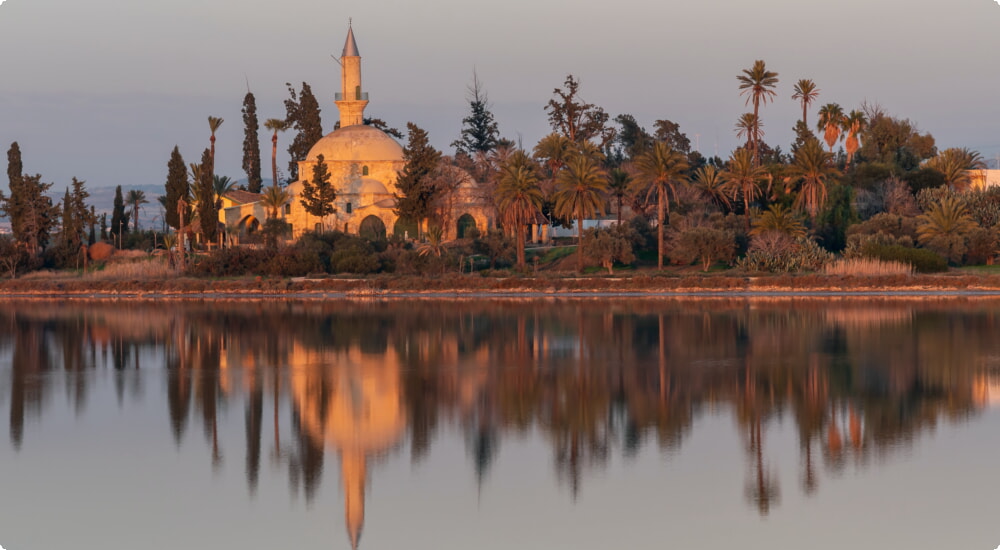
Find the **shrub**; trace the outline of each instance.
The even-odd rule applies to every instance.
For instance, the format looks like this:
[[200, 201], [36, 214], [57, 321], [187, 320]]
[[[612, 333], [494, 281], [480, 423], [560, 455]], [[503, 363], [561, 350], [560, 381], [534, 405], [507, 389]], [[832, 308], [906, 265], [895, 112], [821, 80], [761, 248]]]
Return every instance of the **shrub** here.
[[918, 273], [930, 273], [947, 271], [947, 260], [930, 250], [906, 247], [894, 244], [883, 244], [875, 242], [865, 244], [853, 252], [856, 257], [874, 258], [886, 261], [895, 261], [910, 264]]
[[60, 241], [46, 248], [42, 254], [43, 264], [44, 268], [57, 269], [74, 269], [83, 267], [83, 257], [81, 248], [73, 246], [69, 243]]
[[473, 248], [476, 253], [486, 256], [490, 261], [490, 266], [493, 270], [499, 267], [509, 267], [514, 263], [515, 257], [515, 251], [513, 241], [499, 231], [494, 230], [488, 232], [484, 237], [474, 240], [473, 244]]
[[634, 259], [632, 248], [632, 242], [629, 238], [628, 232], [624, 227], [609, 229], [586, 229], [582, 252], [587, 259], [595, 262], [608, 270], [609, 275], [613, 273], [613, 266], [616, 261], [625, 264], [631, 263]]
[[973, 230], [967, 237], [966, 264], [978, 265], [987, 264], [992, 264], [995, 257], [1000, 249], [1000, 238], [996, 227], [987, 228], [980, 227]]
[[272, 249], [271, 256], [260, 268], [259, 274], [281, 277], [290, 277], [303, 276], [314, 273], [327, 271], [318, 251], [314, 248], [294, 246], [287, 246], [276, 250]]
[[883, 234], [896, 240], [908, 238], [911, 243], [916, 240], [918, 222], [917, 218], [886, 213], [880, 213], [863, 222], [850, 226], [847, 231], [848, 238], [855, 235], [868, 235]]
[[23, 272], [28, 270], [30, 257], [24, 246], [17, 243], [13, 237], [6, 235], [0, 235], [0, 276], [8, 276], [13, 279], [19, 271]]
[[745, 272], [786, 272], [817, 271], [833, 259], [833, 255], [821, 247], [814, 240], [804, 237], [793, 240], [783, 233], [771, 231], [752, 237], [750, 248], [746, 256], [737, 262], [736, 267]]
[[381, 263], [372, 247], [359, 243], [353, 242], [338, 248], [330, 255], [330, 272], [335, 273], [345, 273], [366, 274], [378, 272], [381, 268]]
[[269, 248], [273, 248], [277, 247], [278, 240], [290, 237], [292, 228], [291, 224], [280, 218], [269, 218], [264, 224], [261, 232], [264, 236], [265, 243]]
[[650, 250], [655, 251], [657, 246], [657, 237], [654, 229], [646, 218], [642, 216], [633, 216], [627, 223], [633, 235], [633, 249], [637, 251], [645, 251]]
[[731, 261], [736, 247], [735, 237], [731, 232], [711, 227], [702, 226], [689, 228], [672, 234], [670, 257], [672, 261], [688, 265], [697, 262], [701, 264], [703, 271], [708, 271], [712, 264], [718, 261]]
[[262, 267], [274, 255], [273, 251], [269, 251], [246, 247], [232, 247], [216, 250], [202, 257], [191, 264], [187, 269], [187, 273], [192, 275], [221, 277], [232, 276], [239, 276], [262, 273]]

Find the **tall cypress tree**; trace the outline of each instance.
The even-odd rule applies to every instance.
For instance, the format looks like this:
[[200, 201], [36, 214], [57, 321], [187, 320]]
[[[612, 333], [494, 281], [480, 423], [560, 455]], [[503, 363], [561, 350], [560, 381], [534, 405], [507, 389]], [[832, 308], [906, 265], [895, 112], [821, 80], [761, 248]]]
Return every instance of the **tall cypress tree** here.
[[460, 138], [451, 144], [456, 150], [456, 155], [462, 154], [472, 156], [478, 153], [486, 153], [495, 149], [498, 143], [499, 135], [498, 125], [490, 108], [487, 94], [474, 71], [472, 84], [468, 88], [467, 98], [470, 106], [470, 114], [462, 120], [463, 126]]
[[17, 206], [23, 202], [22, 179], [23, 167], [19, 145], [16, 141], [11, 144], [7, 154], [8, 160], [7, 172], [9, 184], [10, 197], [8, 198], [0, 189], [0, 206], [3, 210], [4, 215], [8, 217], [16, 239], [23, 243], [23, 239], [18, 236], [23, 233], [22, 227], [24, 214]]
[[[168, 173], [165, 186], [166, 192], [165, 206], [166, 211], [165, 215], [167, 224], [176, 229], [180, 229], [180, 218], [177, 206], [180, 199], [187, 199], [190, 193], [190, 188], [185, 163], [177, 146], [175, 146], [168, 162]], [[184, 215], [185, 223], [190, 223], [190, 208]]]
[[97, 219], [95, 207], [92, 205], [90, 206], [89, 225], [89, 229], [88, 244], [92, 245], [96, 243], [96, 231], [95, 227]]
[[198, 212], [201, 228], [201, 233], [207, 243], [214, 242], [217, 236], [218, 214], [214, 191], [213, 178], [213, 163], [210, 149], [207, 149], [203, 152], [198, 189]]
[[294, 88], [288, 82], [286, 85], [291, 97], [284, 101], [286, 109], [286, 122], [298, 132], [287, 149], [290, 156], [289, 169], [290, 181], [295, 181], [299, 179], [298, 168], [298, 162], [306, 159], [309, 151], [323, 136], [319, 105], [308, 84], [303, 81], [301, 93], [297, 94]]
[[71, 239], [72, 231], [74, 224], [72, 218], [72, 203], [69, 189], [67, 186], [62, 203], [62, 210], [61, 235], [63, 242], [69, 242]]
[[8, 161], [7, 173], [11, 192], [13, 193], [17, 184], [21, 178], [23, 171], [23, 167], [19, 145], [15, 140], [11, 145], [7, 153]]
[[396, 203], [395, 213], [399, 216], [419, 223], [430, 215], [432, 202], [434, 198], [434, 187], [431, 175], [440, 162], [441, 154], [429, 144], [427, 132], [411, 122], [407, 122], [408, 142], [403, 151], [405, 166], [399, 174], [396, 185], [402, 194], [395, 195]]
[[336, 190], [330, 180], [330, 174], [323, 155], [317, 155], [317, 161], [313, 168], [311, 179], [304, 180], [302, 190], [300, 202], [309, 214], [319, 217], [325, 222], [325, 217], [336, 212], [334, 201], [336, 197]]
[[72, 250], [76, 250], [82, 244], [87, 224], [90, 219], [90, 212], [85, 202], [89, 195], [85, 188], [85, 182], [73, 177], [71, 188], [67, 188], [63, 203], [62, 235], [62, 243]]
[[248, 178], [247, 190], [259, 194], [262, 185], [261, 172], [261, 158], [259, 138], [259, 126], [254, 95], [248, 91], [244, 99], [242, 111], [245, 128], [245, 135], [243, 145], [243, 168]]
[[[125, 211], [125, 205], [122, 193], [122, 189], [120, 185], [116, 187], [112, 211], [111, 226], [110, 230], [115, 238], [121, 238], [128, 233], [128, 218]], [[119, 242], [120, 248], [123, 244]]]

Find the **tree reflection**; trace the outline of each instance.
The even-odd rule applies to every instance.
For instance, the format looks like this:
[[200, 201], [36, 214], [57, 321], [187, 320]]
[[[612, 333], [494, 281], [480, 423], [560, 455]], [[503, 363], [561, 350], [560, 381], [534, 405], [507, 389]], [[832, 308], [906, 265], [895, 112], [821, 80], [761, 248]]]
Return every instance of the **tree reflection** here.
[[78, 415], [93, 398], [94, 370], [109, 368], [120, 407], [131, 382], [133, 399], [139, 399], [139, 372], [152, 366], [165, 387], [170, 435], [181, 447], [191, 414], [202, 421], [207, 462], [221, 469], [227, 450], [220, 439], [226, 409], [242, 410], [246, 482], [252, 494], [259, 483], [265, 431], [270, 429], [272, 463], [287, 469], [290, 489], [310, 500], [319, 490], [327, 457], [338, 459], [348, 537], [356, 547], [360, 539], [366, 489], [380, 457], [405, 449], [414, 463], [426, 457], [442, 430], [455, 426], [464, 436], [472, 476], [482, 488], [506, 438], [539, 433], [550, 447], [552, 463], [570, 498], [581, 498], [590, 471], [601, 470], [616, 453], [632, 457], [649, 446], [668, 458], [679, 452], [706, 410], [731, 411], [745, 450], [747, 476], [743, 494], [762, 516], [779, 504], [781, 486], [768, 454], [768, 429], [789, 417], [799, 443], [799, 480], [803, 494], [816, 495], [825, 476], [890, 455], [942, 421], [963, 421], [997, 395], [987, 367], [1000, 350], [995, 334], [1000, 314], [998, 301], [935, 302], [789, 299], [757, 300], [711, 300], [421, 301], [362, 302], [96, 303], [68, 305], [11, 302], [0, 305], [0, 376], [9, 363], [10, 441], [15, 451], [24, 445], [26, 417], [42, 415], [53, 386], [64, 387]]

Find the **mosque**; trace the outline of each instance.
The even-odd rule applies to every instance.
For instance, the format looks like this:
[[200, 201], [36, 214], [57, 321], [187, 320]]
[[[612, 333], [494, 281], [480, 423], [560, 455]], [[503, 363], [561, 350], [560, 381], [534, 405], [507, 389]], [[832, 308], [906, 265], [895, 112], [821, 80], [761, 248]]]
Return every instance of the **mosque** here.
[[[339, 128], [322, 138], [313, 145], [306, 158], [298, 163], [299, 180], [291, 183], [286, 189], [292, 196], [279, 215], [292, 226], [292, 234], [296, 237], [307, 231], [319, 229], [336, 230], [373, 237], [384, 237], [390, 234], [413, 237], [416, 229], [415, 223], [401, 218], [394, 212], [397, 176], [405, 165], [402, 146], [393, 138], [378, 128], [364, 124], [364, 111], [369, 102], [368, 93], [363, 90], [361, 76], [361, 58], [352, 28], [350, 26], [339, 62], [342, 70], [341, 92], [334, 94], [340, 117]], [[444, 238], [448, 240], [467, 236], [474, 227], [483, 233], [495, 223], [479, 186], [467, 173], [456, 168], [450, 168], [454, 174], [455, 190], [448, 198], [441, 220]], [[259, 230], [267, 218], [261, 195], [245, 192], [234, 192], [224, 197], [220, 218], [227, 227], [245, 234]], [[328, 168], [331, 183], [336, 187], [335, 213], [323, 219], [309, 214], [301, 202], [303, 179], [310, 179], [320, 154]]]

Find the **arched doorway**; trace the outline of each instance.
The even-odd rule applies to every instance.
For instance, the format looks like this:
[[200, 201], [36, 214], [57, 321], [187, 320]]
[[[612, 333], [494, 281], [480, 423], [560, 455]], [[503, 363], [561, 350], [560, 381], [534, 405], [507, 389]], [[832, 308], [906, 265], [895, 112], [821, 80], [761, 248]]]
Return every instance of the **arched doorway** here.
[[378, 217], [374, 215], [369, 215], [361, 221], [358, 232], [360, 236], [366, 239], [374, 241], [379, 240], [384, 240], [386, 237], [386, 227], [383, 221]]
[[476, 221], [470, 214], [466, 213], [461, 216], [457, 221], [457, 238], [467, 238], [472, 236], [477, 227]]
[[397, 237], [404, 237], [414, 239], [418, 237], [417, 225], [415, 221], [405, 217], [399, 217], [395, 223], [393, 233]]
[[241, 232], [248, 235], [256, 233], [260, 230], [260, 223], [255, 216], [249, 215], [241, 220], [238, 225]]

